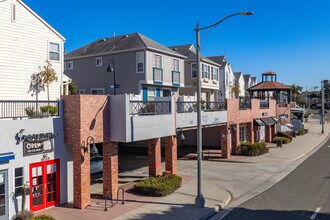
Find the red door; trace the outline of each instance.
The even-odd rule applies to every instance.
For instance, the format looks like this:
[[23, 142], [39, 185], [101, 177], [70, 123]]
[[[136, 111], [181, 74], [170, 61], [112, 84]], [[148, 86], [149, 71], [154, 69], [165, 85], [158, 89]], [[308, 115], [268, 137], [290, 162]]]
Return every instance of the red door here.
[[54, 159], [56, 160], [52, 160], [30, 164], [30, 184], [31, 188], [30, 197], [30, 207], [31, 211], [36, 211], [41, 210], [45, 208], [59, 204], [60, 200], [60, 163], [59, 159]]

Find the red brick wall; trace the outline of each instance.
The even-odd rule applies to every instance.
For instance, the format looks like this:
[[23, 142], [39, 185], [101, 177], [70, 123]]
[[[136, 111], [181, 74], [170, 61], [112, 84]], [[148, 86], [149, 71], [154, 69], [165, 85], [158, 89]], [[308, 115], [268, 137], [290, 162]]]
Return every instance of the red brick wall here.
[[161, 142], [160, 138], [156, 138], [154, 139], [149, 139], [148, 142], [148, 158], [149, 172], [149, 176], [153, 176], [154, 177], [160, 175], [162, 175], [161, 164]]
[[169, 137], [165, 137], [165, 149], [166, 173], [177, 174], [177, 140], [176, 136], [167, 136]]
[[220, 130], [221, 132], [221, 153], [223, 158], [229, 159], [231, 154], [230, 151], [230, 140], [231, 136], [227, 126], [221, 126]]

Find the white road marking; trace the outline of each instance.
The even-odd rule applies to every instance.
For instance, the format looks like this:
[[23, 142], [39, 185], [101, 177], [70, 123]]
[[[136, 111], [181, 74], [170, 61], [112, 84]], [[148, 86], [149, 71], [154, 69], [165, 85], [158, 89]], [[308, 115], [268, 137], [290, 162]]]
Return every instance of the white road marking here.
[[320, 211], [321, 209], [321, 207], [318, 207], [313, 214], [310, 219], [313, 220], [314, 220]]

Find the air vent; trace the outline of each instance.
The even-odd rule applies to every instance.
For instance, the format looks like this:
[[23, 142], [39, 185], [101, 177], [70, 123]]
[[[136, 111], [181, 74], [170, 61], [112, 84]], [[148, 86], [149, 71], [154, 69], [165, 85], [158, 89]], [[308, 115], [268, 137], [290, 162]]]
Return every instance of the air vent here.
[[127, 33], [126, 35], [123, 35], [121, 39], [129, 38], [128, 37]]
[[102, 43], [106, 41], [106, 39], [104, 38], [100, 40], [99, 43]]

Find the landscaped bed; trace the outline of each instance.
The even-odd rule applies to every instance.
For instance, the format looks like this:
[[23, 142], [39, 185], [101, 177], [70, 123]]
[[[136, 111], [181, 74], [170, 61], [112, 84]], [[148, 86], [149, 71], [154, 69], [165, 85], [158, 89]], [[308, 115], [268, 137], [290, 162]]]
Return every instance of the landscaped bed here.
[[182, 179], [181, 177], [173, 174], [167, 174], [162, 176], [152, 177], [147, 178], [140, 182], [135, 185], [132, 190], [137, 193], [140, 194], [147, 196], [161, 197], [164, 196], [171, 194], [176, 190], [181, 187]]
[[240, 146], [241, 150], [241, 154], [245, 156], [257, 156], [265, 154], [269, 152], [269, 148], [266, 147], [266, 143], [262, 142], [258, 143], [253, 143], [253, 144], [249, 142], [241, 142]]

